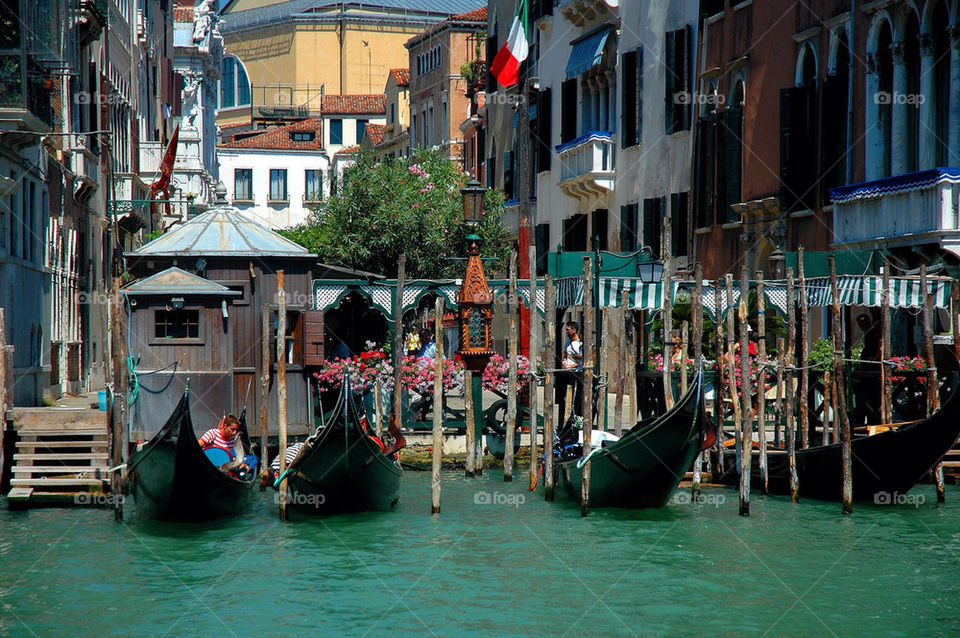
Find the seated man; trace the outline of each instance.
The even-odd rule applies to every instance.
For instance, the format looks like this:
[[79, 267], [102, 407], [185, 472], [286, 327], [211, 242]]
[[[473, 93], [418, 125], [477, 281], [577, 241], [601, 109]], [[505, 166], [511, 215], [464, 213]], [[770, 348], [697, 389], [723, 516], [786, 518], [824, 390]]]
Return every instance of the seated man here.
[[235, 463], [238, 459], [237, 449], [240, 448], [240, 454], [244, 453], [239, 442], [240, 421], [233, 415], [225, 415], [216, 427], [205, 432], [198, 440], [199, 445], [206, 451], [212, 448], [223, 450], [228, 455], [230, 462], [226, 464], [229, 470], [237, 470], [241, 475], [251, 470], [251, 466], [246, 457]]
[[[279, 478], [280, 470], [280, 457], [278, 453], [271, 463], [269, 469], [264, 469], [261, 473], [259, 478], [261, 489], [268, 487], [272, 487], [275, 480]], [[304, 445], [304, 442], [294, 442], [286, 448], [285, 459], [285, 466], [289, 467], [299, 454]]]

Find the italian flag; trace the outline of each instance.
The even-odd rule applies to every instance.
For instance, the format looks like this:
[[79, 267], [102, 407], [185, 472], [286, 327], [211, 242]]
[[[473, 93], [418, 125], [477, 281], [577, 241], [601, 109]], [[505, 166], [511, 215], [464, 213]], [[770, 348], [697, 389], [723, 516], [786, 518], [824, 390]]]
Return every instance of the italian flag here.
[[529, 49], [527, 0], [520, 0], [517, 13], [511, 26], [507, 40], [504, 45], [497, 53], [490, 67], [491, 72], [501, 86], [508, 87], [518, 83], [519, 64], [527, 58]]

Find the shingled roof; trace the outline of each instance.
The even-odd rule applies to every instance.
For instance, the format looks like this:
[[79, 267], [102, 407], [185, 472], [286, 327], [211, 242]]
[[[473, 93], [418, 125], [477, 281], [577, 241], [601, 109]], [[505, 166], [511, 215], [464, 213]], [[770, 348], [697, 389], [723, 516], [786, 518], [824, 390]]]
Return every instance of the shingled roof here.
[[409, 68], [399, 68], [397, 69], [390, 69], [390, 73], [397, 85], [401, 87], [408, 87], [410, 80]]
[[368, 124], [365, 128], [365, 136], [369, 138], [371, 144], [375, 146], [379, 144], [383, 141], [385, 130], [385, 125], [377, 124]]
[[[262, 133], [231, 142], [219, 144], [219, 148], [243, 148], [281, 150], [323, 150], [322, 139], [321, 118], [312, 118], [284, 126], [268, 130]], [[305, 141], [295, 141], [292, 134], [298, 132], [314, 132], [314, 139]]]
[[405, 44], [408, 49], [412, 46], [427, 39], [433, 35], [449, 28], [466, 29], [472, 30], [482, 26], [485, 31], [487, 23], [487, 7], [482, 7], [471, 11], [455, 15], [433, 25], [427, 29], [409, 39]]
[[369, 114], [384, 115], [386, 111], [386, 102], [384, 94], [361, 94], [359, 95], [324, 95], [321, 101], [321, 112], [325, 115], [358, 115]]

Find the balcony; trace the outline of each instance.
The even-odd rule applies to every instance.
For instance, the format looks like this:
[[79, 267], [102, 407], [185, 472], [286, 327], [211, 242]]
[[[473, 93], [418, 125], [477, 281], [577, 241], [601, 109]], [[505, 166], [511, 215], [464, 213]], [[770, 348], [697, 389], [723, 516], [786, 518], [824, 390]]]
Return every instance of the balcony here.
[[836, 245], [869, 248], [879, 245], [894, 247], [924, 244], [938, 244], [942, 248], [960, 256], [960, 225], [958, 221], [960, 202], [960, 168], [937, 168], [833, 189], [829, 191], [834, 205], [833, 222]]
[[558, 6], [561, 13], [573, 24], [577, 26], [581, 26], [609, 13], [611, 9], [616, 9], [619, 5], [619, 0], [560, 0]]
[[77, 15], [78, 43], [81, 48], [87, 46], [100, 37], [103, 30], [107, 25], [108, 8], [105, 0], [80, 0]]
[[74, 196], [76, 200], [86, 203], [99, 187], [100, 177], [100, 156], [91, 150], [93, 136], [82, 135], [78, 134], [70, 137], [70, 149], [73, 155], [73, 171], [76, 176], [76, 180]]
[[615, 144], [611, 131], [592, 131], [580, 137], [556, 147], [561, 167], [560, 187], [569, 195], [579, 199], [589, 199], [613, 191], [615, 186], [616, 154]]
[[[0, 128], [36, 132], [44, 132], [51, 129], [53, 118], [51, 87], [52, 79], [44, 74], [41, 67], [33, 62], [29, 57], [21, 53], [0, 54]], [[24, 136], [23, 144], [36, 143], [36, 136]], [[3, 141], [16, 145], [18, 141], [12, 141], [9, 137]]]

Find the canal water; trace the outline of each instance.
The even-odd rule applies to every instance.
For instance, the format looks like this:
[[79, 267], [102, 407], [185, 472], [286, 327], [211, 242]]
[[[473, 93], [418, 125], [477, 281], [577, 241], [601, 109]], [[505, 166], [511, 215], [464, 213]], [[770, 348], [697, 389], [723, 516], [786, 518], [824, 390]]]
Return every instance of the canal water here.
[[563, 498], [552, 504], [525, 490], [526, 474], [506, 485], [497, 469], [478, 479], [465, 479], [459, 471], [444, 473], [442, 515], [429, 516], [429, 473], [405, 472], [401, 501], [396, 512], [277, 522], [271, 491], [248, 518], [196, 525], [140, 521], [130, 500], [125, 523], [115, 523], [108, 509], [56, 509], [9, 512], [0, 498], [0, 636], [203, 635], [270, 636], [372, 635], [640, 635], [897, 636], [960, 635], [960, 489], [949, 485], [947, 505], [937, 508], [933, 489], [922, 485], [896, 505], [858, 505], [852, 518], [841, 516], [839, 504], [818, 502], [791, 504], [787, 498], [753, 496], [750, 518], [738, 517], [735, 491], [706, 489], [700, 502], [691, 503], [685, 491], [666, 508], [656, 511], [598, 510], [581, 519], [578, 507]]

